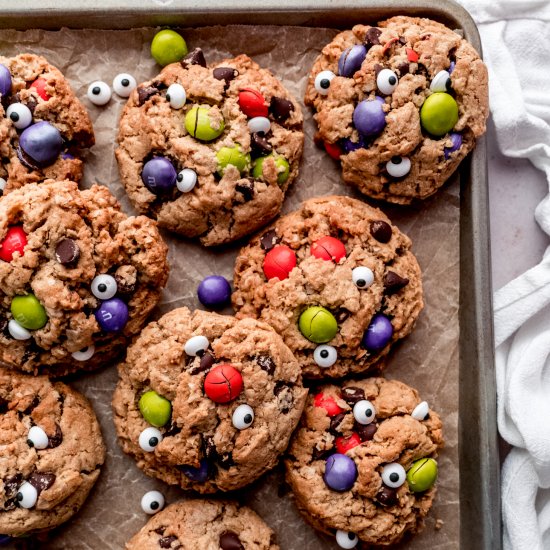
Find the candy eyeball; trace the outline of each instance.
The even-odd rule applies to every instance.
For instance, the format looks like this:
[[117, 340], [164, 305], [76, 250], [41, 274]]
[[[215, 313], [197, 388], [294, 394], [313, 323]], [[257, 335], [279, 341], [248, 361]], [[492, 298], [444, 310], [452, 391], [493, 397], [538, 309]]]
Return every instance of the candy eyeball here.
[[185, 353], [189, 356], [201, 356], [205, 353], [209, 346], [209, 342], [207, 338], [201, 335], [197, 335], [192, 337], [185, 343], [184, 348]]
[[378, 89], [385, 95], [389, 95], [393, 93], [397, 86], [398, 82], [398, 77], [394, 72], [389, 69], [383, 69], [378, 73], [376, 81]]
[[132, 91], [137, 87], [137, 83], [134, 77], [127, 73], [121, 73], [114, 77], [113, 84], [113, 89], [117, 95], [123, 98], [129, 97]]
[[254, 117], [248, 121], [248, 128], [251, 133], [263, 133], [265, 134], [269, 132], [270, 128], [270, 122], [268, 118], [259, 116], [261, 117]]
[[104, 82], [100, 81], [92, 82], [88, 88], [87, 95], [88, 99], [95, 105], [102, 106], [106, 104], [110, 101], [111, 97], [111, 90], [109, 86]]
[[29, 509], [35, 506], [38, 498], [38, 493], [36, 488], [28, 482], [24, 482], [19, 488], [15, 498], [18, 505], [22, 508]]
[[381, 476], [384, 484], [389, 487], [394, 489], [398, 488], [404, 484], [406, 480], [406, 473], [404, 467], [397, 463], [391, 463], [383, 467]]
[[421, 421], [426, 420], [429, 418], [429, 406], [427, 402], [426, 401], [422, 401], [421, 403], [417, 405], [413, 411], [412, 410], [411, 416], [417, 420]]
[[163, 509], [165, 503], [165, 499], [163, 495], [158, 491], [149, 491], [142, 496], [141, 503], [141, 507], [144, 512], [150, 515], [154, 515], [155, 514]]
[[187, 193], [191, 191], [195, 186], [197, 182], [197, 175], [195, 171], [189, 168], [185, 168], [178, 173], [176, 180], [176, 184], [179, 191], [183, 193]]
[[353, 410], [353, 414], [355, 419], [358, 423], [363, 425], [367, 425], [371, 423], [375, 420], [376, 411], [374, 405], [370, 401], [366, 400], [360, 400], [354, 405]]
[[166, 99], [170, 104], [171, 109], [181, 109], [185, 105], [187, 97], [186, 96], [186, 92], [182, 85], [175, 83], [168, 87], [166, 94]]
[[336, 541], [339, 547], [345, 549], [351, 549], [356, 547], [359, 541], [359, 540], [356, 534], [351, 532], [347, 532], [342, 530], [337, 530], [336, 535]]
[[452, 83], [449, 72], [445, 70], [442, 70], [437, 73], [433, 79], [430, 84], [430, 90], [433, 92], [449, 92], [452, 88]]
[[91, 345], [71, 354], [74, 359], [78, 361], [86, 361], [90, 359], [95, 353], [95, 345]]
[[242, 430], [249, 428], [252, 424], [254, 420], [254, 411], [250, 406], [246, 404], [242, 404], [236, 408], [232, 416], [232, 422], [235, 428]]
[[398, 156], [394, 156], [388, 161], [386, 165], [386, 169], [389, 175], [396, 178], [402, 177], [406, 175], [410, 172], [411, 166], [411, 162], [409, 158], [405, 157]]
[[112, 298], [116, 295], [117, 291], [117, 284], [115, 279], [113, 276], [106, 274], [102, 274], [95, 277], [92, 282], [91, 287], [92, 292], [96, 298], [103, 300], [107, 300]]
[[8, 330], [11, 336], [16, 340], [22, 341], [30, 339], [32, 336], [30, 332], [25, 328], [18, 323], [15, 319], [11, 319], [8, 324]]
[[314, 360], [318, 366], [324, 368], [328, 368], [335, 364], [337, 360], [337, 352], [335, 348], [331, 346], [327, 345], [320, 345], [315, 349], [314, 354]]
[[374, 275], [371, 269], [365, 266], [358, 266], [352, 270], [352, 279], [355, 285], [360, 289], [365, 289], [369, 287], [373, 284], [374, 280]]
[[29, 431], [27, 437], [27, 442], [30, 447], [33, 447], [38, 450], [46, 449], [49, 443], [49, 439], [47, 435], [43, 429], [38, 426], [32, 426]]
[[336, 75], [332, 71], [326, 70], [317, 74], [314, 85], [317, 92], [322, 95], [328, 95], [330, 86], [332, 80]]
[[4, 190], [7, 185], [7, 183], [6, 179], [0, 177], [0, 196], [2, 196]]
[[17, 129], [24, 129], [28, 127], [32, 122], [32, 114], [29, 108], [25, 105], [21, 103], [13, 103], [7, 108], [6, 113], [7, 118], [9, 118]]
[[157, 445], [162, 441], [163, 437], [160, 431], [156, 428], [152, 427], [149, 427], [142, 431], [139, 437], [139, 444], [142, 450], [146, 452], [153, 452]]

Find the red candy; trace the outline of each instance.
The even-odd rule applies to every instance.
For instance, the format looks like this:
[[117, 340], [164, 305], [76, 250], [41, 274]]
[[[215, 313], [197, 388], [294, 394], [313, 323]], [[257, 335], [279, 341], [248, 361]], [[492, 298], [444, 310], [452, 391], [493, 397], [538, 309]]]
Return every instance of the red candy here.
[[289, 274], [296, 265], [296, 256], [293, 250], [284, 244], [276, 246], [266, 254], [263, 265], [263, 271], [268, 280], [274, 278], [278, 278], [281, 280], [288, 278]]
[[330, 417], [334, 416], [344, 411], [345, 410], [338, 406], [334, 398], [326, 396], [322, 393], [318, 393], [314, 398], [314, 405], [320, 408], [324, 408], [327, 413]]
[[391, 38], [384, 46], [382, 52], [383, 55], [390, 49], [393, 44], [399, 41], [399, 38]]
[[342, 259], [346, 257], [346, 250], [344, 244], [339, 240], [333, 237], [325, 236], [314, 242], [311, 247], [311, 253], [314, 257], [328, 261], [333, 261], [337, 263]]
[[213, 401], [217, 403], [227, 403], [237, 398], [242, 391], [243, 387], [243, 381], [241, 373], [230, 364], [222, 364], [209, 371], [204, 380], [204, 390], [207, 396]]
[[268, 107], [262, 94], [256, 90], [247, 88], [245, 88], [239, 92], [239, 100], [238, 98], [239, 105], [244, 114], [250, 118], [259, 117], [268, 117]]
[[406, 52], [408, 60], [411, 62], [417, 62], [419, 58], [418, 54], [412, 49], [408, 48], [406, 48]]
[[13, 258], [14, 253], [19, 252], [22, 257], [27, 242], [27, 238], [25, 233], [21, 226], [11, 226], [8, 230], [4, 239], [0, 244], [0, 259], [6, 262], [10, 262]]
[[44, 101], [48, 101], [50, 99], [50, 95], [46, 92], [45, 88], [47, 83], [45, 79], [41, 78], [37, 78], [30, 86], [31, 87], [36, 88], [35, 89], [37, 93]]
[[336, 448], [339, 453], [344, 454], [349, 450], [361, 444], [361, 440], [358, 434], [354, 433], [348, 438], [341, 436], [336, 438], [335, 442]]
[[342, 151], [340, 147], [336, 144], [328, 143], [329, 142], [324, 142], [324, 146], [326, 151], [332, 159], [339, 160], [342, 154]]

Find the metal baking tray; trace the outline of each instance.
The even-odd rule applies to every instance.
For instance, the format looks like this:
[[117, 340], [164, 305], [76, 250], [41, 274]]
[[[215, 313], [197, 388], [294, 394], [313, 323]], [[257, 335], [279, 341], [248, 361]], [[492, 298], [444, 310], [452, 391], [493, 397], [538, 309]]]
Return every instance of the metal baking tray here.
[[[484, 550], [502, 548], [498, 444], [496, 424], [496, 393], [493, 348], [486, 140], [481, 137], [476, 148], [460, 167], [461, 194], [460, 205], [460, 386], [459, 393], [460, 515], [460, 548]], [[467, 12], [452, 0], [305, 0], [264, 0], [261, 4], [254, 0], [152, 0], [139, 2], [128, 0], [90, 0], [79, 2], [72, 0], [0, 0], [0, 27], [24, 30], [33, 28], [56, 29], [63, 27], [82, 28], [125, 29], [163, 25], [178, 27], [189, 27], [221, 24], [290, 25], [350, 28], [355, 24], [373, 22], [398, 14], [430, 17], [456, 29], [462, 29], [465, 37], [480, 52], [480, 38], [474, 22]]]

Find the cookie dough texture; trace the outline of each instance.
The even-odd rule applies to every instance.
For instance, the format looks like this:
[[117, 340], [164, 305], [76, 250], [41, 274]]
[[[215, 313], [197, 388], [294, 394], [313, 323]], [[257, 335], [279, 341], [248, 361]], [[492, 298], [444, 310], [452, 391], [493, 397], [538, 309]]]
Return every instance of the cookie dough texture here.
[[[129, 217], [122, 213], [118, 202], [106, 187], [95, 185], [90, 189], [79, 191], [76, 183], [65, 181], [28, 185], [5, 196], [0, 202], [0, 243], [11, 226], [20, 225], [27, 234], [27, 243], [22, 256], [18, 254], [11, 262], [0, 261], [0, 362], [27, 372], [61, 376], [80, 369], [92, 369], [106, 364], [123, 351], [128, 338], [137, 333], [158, 301], [168, 276], [167, 247], [160, 236], [155, 222], [143, 216]], [[94, 314], [101, 301], [91, 292], [91, 282], [98, 274], [111, 274], [118, 282], [118, 296], [128, 304], [129, 320], [121, 333], [102, 333]], [[19, 341], [12, 338], [7, 327], [11, 315], [10, 306], [13, 297], [31, 292], [47, 310], [48, 322], [42, 329], [32, 331], [32, 339]], [[72, 239], [78, 246], [80, 257], [75, 265], [61, 265], [55, 254], [57, 243], [65, 238]], [[95, 354], [86, 361], [76, 361], [71, 354], [91, 345], [95, 345]]]
[[[7, 181], [3, 192], [6, 194], [27, 184], [49, 180], [68, 180], [80, 182], [83, 172], [83, 163], [81, 159], [86, 149], [95, 144], [93, 127], [86, 109], [73, 92], [68, 81], [58, 69], [53, 66], [43, 57], [31, 54], [22, 54], [12, 58], [0, 57], [0, 63], [8, 68], [12, 77], [12, 89], [10, 95], [2, 99], [0, 107], [0, 153], [2, 160], [0, 164], [0, 177]], [[29, 158], [26, 164], [22, 162], [17, 153], [20, 132], [15, 127], [10, 119], [6, 117], [6, 109], [14, 102], [24, 103], [33, 114], [33, 123], [47, 121], [58, 129], [65, 141], [65, 150], [53, 164], [44, 168], [36, 167]], [[45, 91], [50, 99], [44, 100], [31, 85], [38, 78], [45, 80]]]
[[[220, 537], [232, 533], [240, 540], [241, 548], [248, 550], [279, 550], [274, 534], [259, 516], [249, 508], [227, 501], [197, 499], [177, 502], [154, 516], [126, 545], [126, 550], [157, 550], [162, 547], [177, 550], [220, 550]], [[227, 549], [238, 548], [236, 541], [234, 546], [225, 545]]]
[[[30, 534], [51, 529], [66, 521], [79, 510], [97, 479], [105, 456], [105, 450], [98, 422], [90, 405], [84, 397], [64, 384], [51, 382], [45, 376], [33, 377], [0, 367], [0, 482], [0, 533], [15, 536]], [[33, 508], [27, 509], [18, 506], [15, 496], [23, 482], [30, 482], [39, 492], [36, 504]], [[38, 450], [27, 443], [29, 428], [37, 426], [43, 429], [50, 440], [47, 448]]]
[[[146, 327], [128, 351], [126, 361], [119, 366], [120, 379], [113, 398], [114, 420], [120, 443], [124, 451], [135, 458], [139, 467], [147, 474], [174, 485], [204, 493], [234, 490], [251, 482], [275, 465], [280, 454], [286, 449], [291, 433], [298, 423], [308, 391], [302, 387], [300, 367], [294, 356], [278, 335], [264, 323], [249, 319], [238, 321], [233, 317], [182, 308], [170, 312]], [[171, 402], [172, 412], [171, 422], [161, 429], [164, 437], [151, 453], [143, 451], [138, 442], [140, 433], [149, 426], [139, 411], [138, 402], [141, 395], [152, 389]], [[242, 374], [244, 387], [239, 396], [228, 404], [218, 404], [209, 399], [203, 389], [205, 376], [211, 368], [229, 363]], [[209, 353], [214, 359], [207, 365], [198, 357], [187, 356], [183, 348], [188, 339], [198, 335], [205, 336], [210, 343]], [[255, 418], [250, 428], [239, 430], [232, 425], [232, 414], [238, 406], [246, 403], [253, 409]], [[206, 459], [209, 465], [209, 478], [204, 482], [192, 482], [180, 469], [186, 466], [199, 467], [201, 459]]]
[[[169, 65], [154, 79], [139, 86], [132, 94], [121, 116], [116, 155], [122, 180], [131, 201], [139, 212], [156, 218], [161, 226], [187, 237], [199, 237], [202, 243], [209, 246], [235, 240], [263, 226], [279, 213], [288, 187], [297, 176], [304, 138], [302, 131], [303, 116], [299, 104], [270, 72], [261, 68], [244, 54], [206, 67], [184, 62]], [[277, 168], [271, 159], [264, 163], [264, 180], [252, 178], [252, 170], [241, 174], [235, 166], [228, 166], [221, 179], [216, 173], [218, 166], [216, 154], [222, 147], [233, 147], [238, 144], [245, 154], [252, 151], [248, 119], [238, 105], [239, 91], [246, 88], [260, 91], [269, 106], [273, 97], [291, 101], [292, 107], [287, 117], [278, 120], [270, 113], [271, 130], [265, 137], [275, 153], [286, 158], [290, 166], [290, 175], [285, 183], [277, 184]], [[155, 155], [167, 157], [172, 161], [178, 172], [185, 168], [193, 169], [198, 175], [197, 184], [191, 192], [181, 194], [176, 188], [172, 196], [160, 197], [149, 191], [142, 181], [141, 174], [144, 163]], [[219, 138], [209, 142], [202, 142], [189, 135], [184, 124], [185, 114], [195, 106], [212, 106], [212, 117], [222, 115], [225, 121], [225, 129]], [[187, 101], [182, 109], [172, 109], [166, 98], [166, 89], [173, 83], [180, 83], [186, 89]], [[213, 71], [217, 67], [235, 68], [239, 75], [229, 82], [214, 78]]]
[[[300, 362], [305, 378], [340, 377], [350, 373], [371, 372], [376, 370], [378, 361], [389, 352], [391, 345], [411, 332], [423, 306], [420, 268], [412, 252], [410, 239], [399, 231], [381, 211], [362, 202], [348, 197], [330, 196], [305, 201], [298, 210], [279, 219], [265, 231], [253, 238], [249, 245], [241, 250], [235, 263], [233, 304], [239, 318], [254, 317], [270, 324], [283, 338]], [[312, 306], [323, 306], [334, 315], [338, 323], [338, 333], [327, 344], [336, 348], [338, 359], [330, 368], [321, 368], [315, 363], [313, 353], [317, 345], [304, 337], [297, 326], [301, 312]], [[286, 280], [272, 279], [267, 281], [262, 268], [267, 249], [277, 244], [289, 246], [297, 255], [297, 265]], [[390, 318], [394, 330], [392, 338], [384, 348], [376, 352], [369, 352], [361, 346], [362, 337], [375, 313], [382, 313]], [[346, 247], [346, 257], [338, 263], [315, 258], [311, 253], [311, 246], [317, 240], [327, 235], [340, 239]], [[374, 283], [366, 289], [359, 289], [352, 280], [352, 270], [359, 266], [367, 266], [374, 274]], [[372, 223], [383, 221], [391, 226], [391, 237], [388, 243], [379, 242], [372, 234]], [[385, 287], [390, 272], [409, 281], [400, 289], [389, 289]]]
[[[354, 108], [360, 101], [378, 96], [385, 98], [386, 125], [381, 134], [366, 142], [366, 146], [341, 156], [343, 179], [370, 197], [396, 203], [407, 204], [416, 199], [424, 199], [435, 193], [451, 175], [469, 152], [474, 148], [476, 139], [485, 132], [488, 113], [488, 76], [486, 67], [473, 47], [452, 30], [439, 23], [426, 19], [398, 16], [379, 23], [377, 27], [358, 25], [337, 35], [324, 49], [313, 65], [305, 96], [305, 104], [313, 107], [318, 128], [317, 139], [330, 143], [340, 143], [347, 138], [359, 142], [359, 135], [352, 122]], [[452, 147], [449, 134], [435, 139], [422, 130], [420, 122], [420, 109], [425, 99], [431, 94], [430, 83], [439, 71], [449, 70], [452, 61], [455, 65], [451, 75], [452, 93], [458, 105], [459, 119], [452, 131], [462, 134], [462, 147], [445, 158], [444, 147]], [[315, 75], [324, 70], [329, 70], [338, 76], [338, 60], [345, 49], [363, 43], [369, 51], [360, 69], [350, 78], [336, 76], [331, 82], [328, 95], [324, 96], [317, 92], [314, 85]], [[379, 70], [392, 69], [399, 79], [397, 87], [391, 95], [386, 96], [377, 89], [376, 78]], [[390, 176], [386, 170], [386, 163], [394, 156], [408, 157], [411, 161], [411, 170], [406, 176], [397, 179]], [[407, 49], [414, 50], [413, 58], [418, 57], [417, 61], [408, 61]]]
[[[430, 409], [428, 419], [420, 421], [413, 418], [410, 414], [421, 401], [417, 391], [400, 382], [377, 378], [349, 381], [340, 386], [328, 385], [318, 389], [324, 396], [333, 398], [345, 412], [330, 419], [324, 408], [314, 406], [314, 396], [309, 397], [300, 425], [294, 436], [285, 461], [287, 481], [292, 490], [296, 505], [306, 520], [317, 529], [334, 536], [336, 529], [354, 533], [365, 543], [384, 546], [396, 543], [407, 533], [414, 533], [421, 529], [422, 521], [431, 507], [436, 491], [435, 486], [423, 493], [413, 493], [406, 482], [397, 489], [397, 503], [384, 507], [378, 499], [382, 484], [381, 471], [386, 464], [398, 462], [407, 470], [415, 460], [427, 457], [434, 457], [443, 445], [442, 424], [438, 415]], [[374, 405], [376, 413], [374, 437], [347, 451], [346, 455], [356, 463], [358, 478], [350, 490], [340, 493], [329, 489], [323, 480], [326, 458], [335, 451], [335, 437], [348, 437], [359, 428], [354, 422], [353, 405], [360, 398], [365, 398]], [[353, 388], [354, 399], [343, 399], [342, 388]]]

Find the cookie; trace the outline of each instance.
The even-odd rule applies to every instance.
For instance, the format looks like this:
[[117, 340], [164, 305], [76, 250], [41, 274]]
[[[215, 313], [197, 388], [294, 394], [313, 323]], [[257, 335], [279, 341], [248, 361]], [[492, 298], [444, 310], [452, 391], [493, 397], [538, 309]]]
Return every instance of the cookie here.
[[283, 338], [301, 364], [304, 376], [310, 378], [339, 377], [348, 374], [375, 370], [380, 359], [387, 354], [393, 344], [410, 333], [423, 306], [420, 268], [411, 250], [411, 241], [379, 210], [350, 197], [330, 196], [308, 200], [296, 211], [281, 218], [263, 233], [253, 238], [249, 245], [241, 250], [235, 263], [233, 304], [239, 317], [255, 317], [270, 324]]
[[93, 127], [86, 109], [77, 98], [63, 74], [43, 57], [31, 54], [22, 54], [12, 58], [0, 57], [0, 152], [2, 159], [0, 166], [0, 196], [28, 184], [50, 179], [55, 181], [67, 179], [78, 182], [82, 179], [83, 167], [82, 156], [95, 142]]
[[136, 459], [139, 467], [148, 475], [159, 478], [169, 484], [204, 493], [233, 490], [247, 485], [275, 465], [299, 420], [308, 393], [302, 386], [299, 365], [291, 352], [276, 333], [264, 323], [249, 319], [239, 321], [232, 317], [181, 308], [172, 311], [147, 326], [129, 349], [126, 360], [119, 368], [120, 379], [113, 398], [114, 421], [122, 449]]
[[259, 516], [249, 508], [233, 502], [197, 499], [177, 502], [156, 515], [126, 544], [126, 550], [156, 550], [163, 548], [178, 550], [279, 550], [274, 534]]
[[417, 391], [400, 382], [381, 378], [371, 378], [358, 381], [347, 381], [340, 386], [325, 385], [309, 396], [301, 423], [292, 440], [285, 463], [287, 481], [291, 487], [296, 505], [306, 520], [315, 528], [333, 536], [341, 548], [355, 548], [360, 540], [368, 544], [387, 546], [398, 542], [407, 533], [414, 533], [421, 529], [423, 519], [430, 509], [436, 492], [437, 464], [434, 458], [443, 445], [442, 426], [439, 416], [421, 401]]
[[302, 113], [299, 105], [277, 78], [244, 55], [207, 66], [201, 50], [197, 49], [181, 62], [168, 65], [156, 78], [139, 86], [133, 91], [121, 116], [116, 154], [122, 182], [132, 203], [139, 212], [157, 219], [160, 226], [190, 238], [199, 238], [204, 245], [211, 246], [235, 240], [260, 228], [277, 215], [281, 208], [286, 191], [297, 175], [303, 147]]
[[338, 34], [315, 61], [309, 79], [304, 102], [313, 107], [318, 128], [317, 140], [325, 144], [327, 152], [341, 161], [343, 180], [370, 197], [407, 205], [415, 199], [424, 199], [434, 194], [445, 182], [475, 145], [476, 139], [485, 132], [488, 113], [488, 80], [487, 69], [474, 48], [458, 34], [441, 24], [427, 19], [400, 16], [383, 21], [375, 27], [360, 25]]
[[80, 394], [64, 384], [51, 382], [46, 376], [33, 377], [0, 367], [0, 485], [0, 533], [12, 536], [28, 535], [51, 529], [66, 521], [79, 510], [97, 479], [105, 456], [105, 448], [97, 419], [88, 401]]
[[30, 372], [61, 376], [80, 369], [89, 370], [106, 364], [123, 351], [128, 338], [137, 333], [158, 301], [168, 276], [167, 247], [160, 236], [155, 222], [143, 216], [129, 218], [121, 212], [119, 203], [106, 187], [94, 185], [90, 190], [79, 191], [76, 183], [66, 181], [27, 185], [4, 196], [0, 201], [0, 362]]

